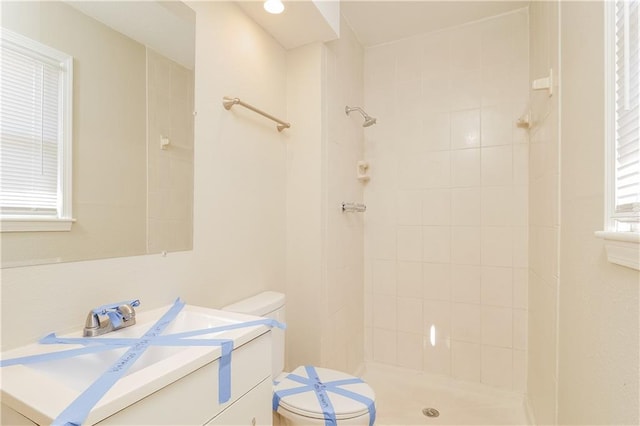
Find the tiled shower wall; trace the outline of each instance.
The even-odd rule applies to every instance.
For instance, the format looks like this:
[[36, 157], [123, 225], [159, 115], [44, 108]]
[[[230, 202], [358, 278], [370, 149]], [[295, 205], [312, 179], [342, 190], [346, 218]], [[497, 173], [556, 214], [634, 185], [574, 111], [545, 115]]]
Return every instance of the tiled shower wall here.
[[[193, 138], [194, 130], [193, 116], [194, 94], [194, 75], [193, 71], [147, 48], [148, 98], [148, 136], [147, 140], [148, 182], [148, 219], [147, 250], [152, 253], [166, 251], [188, 250], [192, 248], [194, 160]], [[171, 143], [163, 149], [159, 146], [162, 137], [167, 137]]]
[[371, 163], [371, 180], [366, 187], [365, 246], [365, 356], [370, 360], [520, 391], [526, 387], [528, 228], [528, 133], [515, 125], [518, 118], [526, 111], [528, 98], [528, 11], [524, 9], [482, 21], [365, 50], [365, 106], [368, 113], [378, 118], [378, 124], [365, 130], [365, 154]]

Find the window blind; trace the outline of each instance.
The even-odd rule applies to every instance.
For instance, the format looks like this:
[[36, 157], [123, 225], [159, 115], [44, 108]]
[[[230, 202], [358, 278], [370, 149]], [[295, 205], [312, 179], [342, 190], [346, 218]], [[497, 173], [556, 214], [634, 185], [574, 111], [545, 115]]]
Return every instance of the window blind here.
[[60, 202], [59, 168], [58, 162], [61, 140], [61, 75], [62, 71], [59, 61], [46, 58], [37, 52], [3, 43], [1, 51], [1, 69], [0, 168], [0, 206], [3, 216], [11, 215], [24, 216], [59, 216]]
[[615, 20], [615, 155], [615, 211], [614, 218], [619, 221], [636, 222], [640, 221], [640, 56], [640, 28], [639, 0], [628, 0], [624, 1], [616, 1]]

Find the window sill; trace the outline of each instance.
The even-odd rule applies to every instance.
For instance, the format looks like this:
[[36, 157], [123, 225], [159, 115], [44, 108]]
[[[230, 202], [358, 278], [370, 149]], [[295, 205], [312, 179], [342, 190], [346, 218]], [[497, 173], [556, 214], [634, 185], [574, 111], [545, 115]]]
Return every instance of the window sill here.
[[72, 218], [28, 218], [8, 218], [0, 220], [0, 232], [44, 232], [51, 231], [55, 232], [66, 231], [70, 231], [73, 223], [76, 220]]
[[640, 270], [640, 233], [634, 232], [621, 232], [599, 231], [595, 233], [596, 237], [604, 239], [604, 243], [608, 261], [612, 263], [627, 267], [636, 270]]

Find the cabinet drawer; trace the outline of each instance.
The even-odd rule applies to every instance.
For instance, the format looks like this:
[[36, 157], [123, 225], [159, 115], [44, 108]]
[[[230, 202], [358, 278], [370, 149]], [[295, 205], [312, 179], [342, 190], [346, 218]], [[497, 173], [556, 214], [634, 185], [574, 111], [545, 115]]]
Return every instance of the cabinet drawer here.
[[210, 421], [206, 426], [225, 426], [234, 425], [253, 426], [260, 425], [262, 426], [271, 425], [272, 421], [272, 409], [271, 405], [272, 397], [272, 379], [269, 377], [262, 382]]
[[[266, 379], [270, 379], [271, 371], [271, 331], [237, 348], [232, 352], [231, 365], [231, 398], [224, 404], [218, 404], [218, 378], [219, 359], [201, 367], [171, 384], [101, 421], [100, 425], [150, 424], [159, 425], [203, 425], [248, 392]], [[265, 399], [269, 405], [271, 398]]]

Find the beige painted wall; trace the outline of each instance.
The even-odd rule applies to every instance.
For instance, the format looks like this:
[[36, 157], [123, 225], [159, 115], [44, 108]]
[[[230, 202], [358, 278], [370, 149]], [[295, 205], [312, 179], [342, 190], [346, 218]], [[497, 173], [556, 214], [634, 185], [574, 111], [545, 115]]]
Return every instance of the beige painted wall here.
[[325, 234], [326, 229], [324, 208], [326, 204], [323, 194], [323, 171], [326, 155], [326, 143], [323, 132], [323, 85], [325, 60], [325, 47], [320, 43], [313, 43], [287, 51], [287, 115], [292, 124], [291, 129], [287, 130], [286, 221], [286, 261], [287, 329], [286, 368], [294, 368], [305, 363], [320, 365], [324, 319], [322, 315], [326, 302], [323, 296], [326, 283]]
[[362, 202], [363, 184], [356, 179], [356, 163], [362, 156], [363, 131], [359, 117], [347, 117], [344, 112], [345, 105], [362, 105], [362, 49], [347, 24], [342, 22], [341, 39], [326, 44], [314, 43], [291, 50], [287, 53], [287, 81], [288, 117], [292, 123], [287, 142], [287, 286], [287, 367], [293, 368], [306, 362], [354, 373], [362, 366], [363, 360], [363, 215], [341, 213], [341, 201]]
[[196, 33], [196, 94], [195, 153], [194, 250], [166, 255], [150, 255], [5, 269], [1, 271], [1, 300], [2, 348], [8, 348], [31, 342], [50, 332], [76, 329], [82, 326], [89, 309], [104, 303], [131, 298], [141, 298], [143, 310], [170, 304], [178, 295], [193, 305], [219, 307], [266, 289], [283, 291], [285, 278], [285, 135], [277, 132], [271, 122], [244, 109], [225, 110], [220, 103], [224, 95], [238, 96], [278, 116], [286, 117], [286, 59], [284, 49], [251, 20], [235, 4], [218, 2], [196, 2], [188, 4], [197, 12]]
[[[73, 217], [77, 219], [70, 232], [22, 232], [1, 234], [3, 266], [22, 265], [141, 254], [146, 253], [146, 80], [145, 47], [61, 2], [5, 2], [2, 6], [2, 26], [74, 56], [73, 120]], [[117, 52], [106, 60], [104, 52]]]
[[561, 7], [562, 94], [561, 175], [561, 227], [558, 371], [558, 424], [640, 425], [640, 299], [640, 272], [607, 262], [602, 240], [594, 237], [594, 232], [604, 228], [604, 46], [603, 39], [604, 7], [602, 2], [562, 2]]
[[533, 414], [538, 424], [555, 424], [557, 420], [557, 386], [558, 380], [557, 363], [559, 267], [560, 207], [559, 192], [560, 174], [560, 135], [559, 131], [560, 103], [557, 80], [559, 67], [559, 2], [533, 1], [530, 6], [530, 80], [545, 78], [553, 68], [555, 81], [554, 96], [549, 97], [547, 91], [530, 91], [532, 121], [533, 125], [530, 131], [530, 144], [529, 181], [530, 186], [529, 209], [529, 253], [530, 257], [528, 303], [529, 308], [528, 339], [527, 393]]

